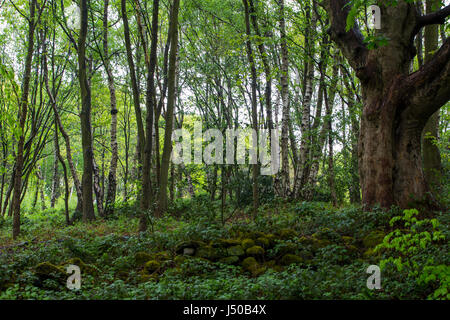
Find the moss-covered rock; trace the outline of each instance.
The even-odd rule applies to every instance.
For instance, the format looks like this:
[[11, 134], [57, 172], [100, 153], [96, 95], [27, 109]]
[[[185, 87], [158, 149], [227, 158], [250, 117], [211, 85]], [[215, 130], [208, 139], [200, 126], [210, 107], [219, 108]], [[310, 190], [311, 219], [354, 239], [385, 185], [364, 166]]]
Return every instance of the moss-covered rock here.
[[160, 262], [169, 260], [171, 259], [171, 255], [170, 252], [166, 251], [161, 251], [163, 252], [159, 252], [154, 255], [156, 260], [160, 261]]
[[98, 269], [98, 267], [92, 264], [88, 264], [83, 262], [80, 258], [75, 257], [68, 260], [62, 263], [61, 266], [64, 267], [70, 265], [75, 265], [79, 267], [82, 274], [86, 274], [95, 275], [100, 273], [102, 271]]
[[228, 256], [243, 256], [245, 253], [243, 247], [239, 245], [235, 246], [233, 246], [227, 249]]
[[144, 252], [137, 252], [134, 257], [137, 265], [142, 265], [149, 261], [153, 259], [153, 257], [151, 254]]
[[292, 229], [282, 229], [279, 234], [280, 238], [284, 240], [289, 240], [294, 238], [297, 237], [297, 233]]
[[255, 265], [258, 265], [258, 263], [254, 257], [246, 257], [242, 262], [242, 266], [245, 270], [249, 270], [249, 268]]
[[201, 241], [192, 240], [190, 241], [185, 241], [180, 243], [176, 246], [176, 250], [175, 250], [177, 254], [191, 255], [195, 255], [194, 254], [197, 249], [197, 248], [207, 246], [207, 244], [206, 243]]
[[370, 232], [367, 236], [363, 238], [363, 241], [362, 241], [365, 248], [374, 248], [374, 247], [382, 242], [385, 236], [384, 232], [383, 232], [379, 230], [375, 230], [375, 231]]
[[269, 248], [270, 246], [270, 240], [266, 237], [260, 237], [255, 240], [255, 242], [256, 244], [264, 248]]
[[313, 243], [312, 245], [313, 249], [317, 250], [318, 249], [323, 248], [332, 244], [331, 241], [324, 239], [314, 239]]
[[231, 256], [227, 257], [219, 259], [220, 264], [221, 263], [233, 265], [238, 263], [239, 261], [239, 257], [237, 256]]
[[298, 250], [298, 246], [295, 243], [291, 242], [283, 242], [281, 243], [280, 243], [276, 246], [278, 254], [279, 255], [283, 255], [288, 253], [295, 254], [296, 254]]
[[36, 275], [41, 276], [49, 277], [53, 276], [57, 276], [57, 277], [66, 275], [65, 271], [63, 268], [53, 264], [49, 262], [43, 262], [36, 265], [35, 270]]
[[260, 246], [256, 246], [256, 245], [251, 247], [246, 250], [246, 254], [252, 256], [263, 256], [265, 252], [265, 250]]
[[200, 247], [196, 250], [195, 257], [202, 258], [209, 260], [215, 260], [220, 258], [224, 256], [218, 248], [215, 248], [211, 246], [204, 246]]
[[216, 248], [227, 248], [233, 246], [240, 245], [241, 243], [242, 242], [238, 239], [219, 239], [217, 240], [212, 242], [212, 246]]
[[255, 241], [251, 239], [247, 238], [247, 239], [242, 240], [242, 243], [241, 244], [244, 250], [248, 250], [247, 249], [254, 246], [255, 245]]
[[243, 269], [250, 272], [253, 277], [256, 277], [264, 273], [267, 269], [267, 268], [268, 267], [259, 265], [255, 258], [251, 257], [247, 257], [247, 258], [243, 260], [242, 265]]
[[154, 260], [147, 261], [144, 267], [144, 271], [148, 274], [154, 273], [160, 269], [161, 265], [158, 261]]
[[301, 257], [293, 254], [286, 254], [281, 258], [280, 263], [282, 265], [287, 266], [293, 264], [302, 264], [304, 261]]
[[138, 282], [142, 283], [149, 282], [153, 282], [158, 280], [158, 275], [157, 273], [149, 274], [145, 273], [141, 273], [138, 278]]

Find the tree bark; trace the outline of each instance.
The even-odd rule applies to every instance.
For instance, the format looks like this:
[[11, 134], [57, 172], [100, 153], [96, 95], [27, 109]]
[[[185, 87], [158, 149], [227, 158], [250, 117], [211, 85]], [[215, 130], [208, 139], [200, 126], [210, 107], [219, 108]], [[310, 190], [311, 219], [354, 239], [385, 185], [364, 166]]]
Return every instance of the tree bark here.
[[27, 115], [29, 86], [31, 75], [31, 67], [34, 48], [34, 33], [37, 22], [35, 20], [36, 0], [30, 2], [30, 11], [28, 28], [27, 47], [27, 53], [25, 61], [24, 77], [22, 83], [22, 92], [19, 104], [19, 121], [20, 135], [17, 147], [16, 160], [15, 158], [16, 169], [14, 173], [14, 189], [12, 201], [13, 215], [13, 238], [16, 239], [20, 232], [20, 209], [21, 201], [20, 197], [22, 189], [22, 185], [23, 155], [25, 139], [25, 126]]
[[[243, 0], [244, 6], [245, 18], [246, 36], [247, 34], [246, 45], [247, 57], [249, 62], [251, 73], [251, 110], [252, 126], [256, 133], [257, 138], [258, 136], [258, 128], [257, 105], [257, 75], [253, 52], [252, 45], [250, 40], [251, 34], [250, 26], [249, 9], [248, 0]], [[256, 158], [256, 163], [252, 165], [252, 182], [253, 204], [253, 216], [256, 217], [259, 204], [258, 175], [259, 177], [259, 166]], [[256, 147], [258, 144], [256, 142]]]
[[167, 195], [168, 173], [170, 157], [172, 149], [172, 139], [173, 119], [176, 94], [176, 66], [178, 46], [178, 15], [180, 0], [174, 0], [173, 3], [170, 25], [172, 26], [171, 31], [171, 45], [169, 58], [168, 81], [168, 96], [167, 100], [166, 123], [164, 137], [164, 147], [161, 162], [160, 185], [158, 197], [158, 204], [156, 212], [156, 216], [160, 217], [167, 209]]
[[290, 191], [289, 161], [289, 124], [290, 120], [289, 99], [289, 65], [288, 50], [286, 36], [286, 32], [284, 6], [284, 0], [279, 0], [279, 4], [280, 18], [279, 22], [281, 39], [281, 74], [280, 78], [282, 107], [282, 120], [281, 143], [281, 184], [280, 189], [281, 193], [280, 196], [285, 197], [289, 195]]
[[443, 23], [450, 12], [450, 6], [433, 13], [423, 16], [419, 15], [414, 4], [400, 1], [394, 6], [380, 5], [383, 18], [382, 29], [377, 33], [389, 39], [389, 44], [370, 50], [365, 47], [363, 38], [358, 28], [354, 25], [347, 33], [345, 29], [347, 16], [350, 9], [345, 0], [328, 1], [324, 2], [331, 19], [331, 27], [330, 31], [332, 38], [338, 45], [361, 81], [364, 105], [362, 115], [358, 148], [360, 177], [362, 186], [362, 200], [365, 207], [370, 208], [376, 204], [386, 208], [394, 204], [404, 208], [422, 204], [432, 208], [435, 203], [423, 174], [421, 154], [421, 134], [427, 120], [450, 99], [450, 42], [448, 38], [434, 56], [414, 73], [409, 72], [410, 61], [415, 55], [413, 40], [422, 27], [431, 24]]
[[[151, 40], [150, 57], [144, 49], [146, 58], [147, 72], [146, 109], [147, 107], [146, 124], [146, 132], [144, 152], [142, 178], [142, 187], [141, 210], [146, 211], [149, 209], [153, 198], [152, 192], [151, 177], [152, 152], [153, 146], [154, 116], [156, 105], [156, 92], [154, 78], [157, 61], [158, 22], [159, 6], [159, 0], [153, 0], [153, 7]], [[140, 231], [146, 231], [146, 216], [141, 216]], [[143, 44], [145, 44], [144, 37], [141, 31], [141, 39]]]
[[81, 128], [83, 155], [82, 198], [83, 196], [83, 220], [87, 221], [95, 219], [95, 216], [93, 204], [93, 174], [94, 168], [92, 132], [91, 123], [91, 90], [87, 74], [86, 53], [86, 41], [88, 29], [88, 13], [87, 0], [81, 0], [80, 3], [81, 21], [81, 25], [78, 43], [78, 55], [79, 75], [80, 91], [82, 106], [80, 117], [81, 121]]
[[117, 127], [117, 116], [118, 112], [117, 108], [116, 93], [113, 74], [110, 65], [108, 47], [108, 12], [109, 0], [105, 0], [104, 4], [103, 25], [103, 47], [104, 65], [108, 81], [108, 87], [110, 95], [111, 114], [110, 137], [111, 156], [109, 173], [108, 176], [108, 185], [104, 215], [108, 216], [114, 213], [114, 206], [116, 198], [117, 181], [116, 177], [117, 173], [118, 157]]

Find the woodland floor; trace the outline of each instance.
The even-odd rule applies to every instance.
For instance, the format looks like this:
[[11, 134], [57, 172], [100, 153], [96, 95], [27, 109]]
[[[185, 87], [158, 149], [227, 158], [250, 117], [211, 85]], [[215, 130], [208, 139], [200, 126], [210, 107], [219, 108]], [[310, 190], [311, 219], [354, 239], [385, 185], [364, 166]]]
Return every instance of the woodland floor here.
[[[10, 220], [4, 220], [0, 226], [0, 299], [400, 299], [449, 298], [448, 289], [450, 280], [448, 248], [449, 216], [441, 212], [434, 213], [435, 220], [421, 219], [411, 211], [403, 212], [399, 210], [363, 212], [360, 208], [351, 206], [332, 208], [328, 203], [275, 201], [262, 207], [256, 219], [251, 218], [249, 209], [235, 211], [232, 217], [223, 225], [221, 221], [219, 201], [206, 204], [204, 198], [179, 201], [166, 216], [152, 222], [149, 232], [136, 234], [138, 220], [135, 208], [131, 205], [117, 208], [115, 215], [107, 220], [98, 219], [91, 223], [78, 222], [72, 226], [65, 226], [63, 212], [51, 209], [23, 216], [21, 239], [11, 241]], [[72, 291], [66, 288], [67, 275], [64, 268], [71, 263], [81, 267], [82, 284], [80, 291]], [[381, 290], [369, 290], [366, 285], [369, 276], [366, 272], [368, 265], [382, 265]], [[373, 249], [385, 239], [385, 248]], [[401, 220], [390, 224], [392, 217]]]

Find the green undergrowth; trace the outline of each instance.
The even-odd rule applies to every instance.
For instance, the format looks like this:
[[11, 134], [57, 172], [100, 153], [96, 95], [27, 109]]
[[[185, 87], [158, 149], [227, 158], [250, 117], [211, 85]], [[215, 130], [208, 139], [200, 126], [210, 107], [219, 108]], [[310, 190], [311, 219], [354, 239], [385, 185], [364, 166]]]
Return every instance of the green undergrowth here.
[[[74, 226], [65, 227], [63, 212], [50, 210], [25, 215], [22, 221], [22, 236], [15, 241], [9, 240], [10, 220], [4, 221], [0, 227], [1, 238], [0, 253], [0, 299], [428, 299], [448, 299], [449, 274], [448, 241], [448, 214], [436, 213], [434, 219], [420, 219], [417, 212], [375, 209], [364, 213], [360, 208], [349, 206], [337, 209], [325, 203], [275, 201], [262, 207], [254, 220], [246, 210], [234, 212], [223, 225], [219, 206], [213, 203], [206, 210], [193, 199], [174, 204], [167, 215], [151, 222], [151, 230], [137, 235], [138, 213], [134, 206], [119, 206], [113, 217], [86, 224], [78, 221]], [[66, 267], [72, 263], [81, 269], [81, 289], [75, 292], [66, 288]], [[381, 290], [369, 290], [366, 285], [368, 265], [381, 265]]]

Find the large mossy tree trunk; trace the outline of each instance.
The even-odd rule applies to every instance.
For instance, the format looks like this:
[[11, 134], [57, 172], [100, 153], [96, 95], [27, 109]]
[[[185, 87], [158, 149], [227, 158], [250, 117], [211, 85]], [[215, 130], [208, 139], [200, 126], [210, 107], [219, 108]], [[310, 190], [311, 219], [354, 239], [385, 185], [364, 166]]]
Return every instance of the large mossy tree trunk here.
[[377, 204], [386, 207], [397, 205], [404, 208], [423, 203], [429, 206], [435, 204], [422, 170], [421, 145], [421, 135], [427, 121], [450, 97], [450, 38], [446, 41], [433, 57], [414, 73], [409, 72], [411, 60], [415, 55], [413, 39], [422, 27], [432, 24], [443, 23], [450, 12], [450, 6], [437, 12], [424, 16], [420, 16], [415, 5], [400, 0], [396, 6], [389, 6], [379, 3], [382, 17], [382, 29], [376, 31], [376, 36], [388, 38], [388, 44], [370, 50], [365, 46], [363, 37], [356, 26], [346, 32], [346, 21], [350, 8], [345, 0], [325, 1], [325, 6], [330, 16], [331, 24], [330, 35], [340, 48], [361, 81], [363, 102], [359, 142], [359, 167], [362, 191], [362, 200], [365, 207], [369, 208]]

